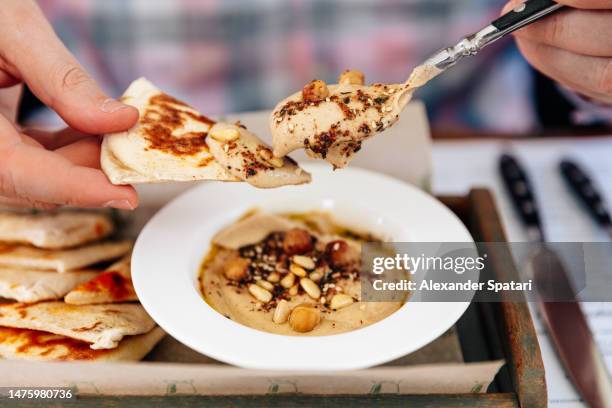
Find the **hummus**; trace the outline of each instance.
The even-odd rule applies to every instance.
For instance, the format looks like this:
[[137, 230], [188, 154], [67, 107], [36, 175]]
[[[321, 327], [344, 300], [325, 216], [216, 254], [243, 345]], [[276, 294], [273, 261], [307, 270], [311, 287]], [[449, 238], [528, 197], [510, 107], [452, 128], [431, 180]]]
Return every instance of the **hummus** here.
[[213, 237], [213, 246], [203, 262], [201, 270], [201, 288], [204, 299], [211, 307], [228, 318], [251, 328], [277, 334], [318, 336], [342, 333], [370, 325], [392, 314], [402, 306], [403, 302], [361, 302], [360, 266], [360, 243], [373, 240], [371, 236], [355, 233], [334, 223], [328, 214], [318, 213], [283, 215], [251, 213]]
[[411, 98], [414, 91], [439, 74], [440, 70], [432, 66], [423, 65], [416, 68], [404, 84], [382, 84], [364, 85], [364, 75], [357, 71], [347, 71], [340, 76], [338, 84], [328, 86], [318, 79], [308, 84], [300, 91], [280, 102], [273, 111], [270, 118], [270, 126], [273, 139], [273, 152], [276, 157], [282, 157], [294, 150], [304, 148], [307, 154], [314, 158], [325, 159], [336, 168], [344, 168], [361, 148], [363, 141], [383, 131], [396, 123], [400, 114]]

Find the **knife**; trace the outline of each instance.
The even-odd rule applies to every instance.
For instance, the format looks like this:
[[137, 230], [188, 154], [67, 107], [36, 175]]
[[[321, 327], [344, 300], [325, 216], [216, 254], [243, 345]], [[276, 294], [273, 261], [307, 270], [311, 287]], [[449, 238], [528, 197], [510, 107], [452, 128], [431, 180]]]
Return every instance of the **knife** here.
[[579, 394], [591, 408], [612, 408], [612, 387], [605, 363], [598, 349], [588, 325], [586, 318], [574, 294], [573, 286], [557, 253], [545, 244], [538, 208], [529, 177], [517, 159], [508, 154], [503, 154], [499, 161], [499, 170], [507, 191], [520, 218], [527, 228], [530, 242], [537, 244], [535, 250], [531, 255], [529, 262], [535, 288], [538, 294], [538, 303], [543, 319], [563, 366]]
[[475, 55], [482, 49], [506, 35], [511, 33], [549, 14], [558, 10], [564, 6], [552, 0], [528, 0], [496, 19], [488, 25], [477, 32], [462, 38], [456, 45], [442, 49], [426, 60], [423, 64], [436, 68], [435, 77], [465, 57]]
[[561, 161], [559, 165], [559, 169], [567, 185], [570, 189], [579, 199], [598, 225], [604, 229], [612, 239], [612, 219], [603, 198], [587, 173], [575, 162], [566, 158]]

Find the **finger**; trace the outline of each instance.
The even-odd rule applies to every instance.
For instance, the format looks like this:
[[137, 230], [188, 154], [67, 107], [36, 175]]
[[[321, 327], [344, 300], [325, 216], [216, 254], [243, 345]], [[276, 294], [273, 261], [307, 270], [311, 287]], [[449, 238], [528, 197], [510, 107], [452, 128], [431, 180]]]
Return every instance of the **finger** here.
[[21, 132], [31, 137], [37, 141], [47, 149], [54, 150], [73, 143], [82, 139], [91, 137], [91, 135], [80, 132], [71, 128], [65, 128], [59, 131], [48, 131], [40, 129], [30, 128], [24, 128]]
[[0, 114], [1, 114], [8, 119], [13, 122], [15, 122], [17, 117], [18, 107], [21, 99], [22, 91], [22, 85], [18, 84], [8, 88], [0, 89]]
[[20, 83], [22, 81], [21, 80], [6, 72], [0, 70], [0, 88], [4, 88], [11, 87]]
[[[612, 9], [612, 2], [609, 0], [556, 0], [556, 2], [561, 4], [575, 8], [586, 9]], [[504, 13], [509, 11], [516, 7], [516, 6], [525, 2], [525, 0], [512, 0], [504, 7], [503, 11]]]
[[136, 109], [108, 97], [60, 41], [34, 1], [30, 0], [14, 0], [7, 3], [14, 18], [6, 21], [0, 32], [0, 50], [9, 67], [9, 72], [14, 76], [22, 78], [41, 101], [56, 111], [71, 127], [86, 133], [97, 134], [121, 131], [129, 128], [137, 122], [138, 113]]
[[62, 147], [54, 151], [54, 152], [67, 159], [73, 164], [75, 165], [93, 168], [100, 169], [100, 142], [99, 138], [93, 137], [88, 137], [90, 138], [83, 139], [76, 142]]
[[609, 0], [555, 0], [559, 3], [576, 8], [589, 9], [612, 9], [612, 2]]
[[0, 117], [0, 180], [0, 196], [24, 199], [33, 202], [40, 202], [81, 207], [110, 207], [126, 209], [133, 209], [138, 205], [138, 199], [135, 190], [129, 186], [116, 186], [111, 184], [101, 170], [76, 165], [61, 155], [38, 147], [25, 144], [6, 119]]
[[49, 210], [54, 209], [58, 207], [58, 205], [49, 203], [30, 201], [25, 199], [21, 199], [5, 197], [0, 197], [0, 208], [6, 208], [4, 207], [13, 208], [31, 208], [43, 210]]
[[111, 184], [101, 170], [74, 165], [67, 159], [56, 153], [23, 144], [16, 144], [1, 156], [3, 195], [56, 204], [83, 207], [110, 207], [126, 209], [134, 209], [137, 205], [137, 196], [135, 190], [128, 186], [115, 186]]
[[576, 91], [606, 103], [612, 103], [612, 60], [607, 58], [583, 56], [564, 50], [518, 38], [517, 44], [525, 57], [537, 70]]
[[576, 10], [566, 9], [546, 17], [541, 21], [523, 28], [515, 33], [517, 37], [567, 50], [579, 54], [604, 57], [612, 55], [612, 11]]

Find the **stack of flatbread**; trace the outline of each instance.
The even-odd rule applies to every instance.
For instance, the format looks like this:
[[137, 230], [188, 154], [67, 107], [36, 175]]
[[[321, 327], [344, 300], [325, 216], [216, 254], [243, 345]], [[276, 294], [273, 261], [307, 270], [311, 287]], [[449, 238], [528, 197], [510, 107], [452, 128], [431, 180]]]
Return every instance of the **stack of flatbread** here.
[[142, 359], [165, 335], [137, 301], [130, 274], [130, 254], [132, 242], [107, 239], [114, 231], [114, 224], [106, 214], [86, 212], [68, 212], [32, 214], [1, 212], [0, 217], [0, 298], [4, 299], [0, 304], [0, 358], [13, 359], [38, 360], [132, 361]]

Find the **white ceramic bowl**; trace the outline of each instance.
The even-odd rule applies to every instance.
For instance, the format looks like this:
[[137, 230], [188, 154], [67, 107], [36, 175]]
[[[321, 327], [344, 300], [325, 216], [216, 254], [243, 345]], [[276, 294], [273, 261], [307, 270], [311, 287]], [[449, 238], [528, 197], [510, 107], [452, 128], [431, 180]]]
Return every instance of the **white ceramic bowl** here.
[[299, 337], [271, 334], [249, 328], [226, 318], [207, 305], [200, 294], [198, 282], [199, 268], [214, 234], [250, 209], [259, 208], [272, 212], [323, 210], [331, 212], [339, 223], [358, 229], [369, 231], [393, 241], [432, 242], [473, 242], [468, 230], [450, 210], [432, 197], [412, 186], [387, 176], [355, 168], [332, 172], [328, 165], [307, 165], [307, 170], [313, 174], [313, 182], [308, 185], [260, 191], [244, 183], [212, 183], [202, 184], [175, 199], [154, 216], [143, 230], [136, 243], [132, 260], [132, 276], [139, 299], [152, 318], [173, 337], [197, 351], [224, 362], [248, 368], [286, 370], [337, 370], [363, 368], [383, 363], [415, 351], [438, 337], [453, 325], [467, 308], [470, 302], [408, 302], [392, 315], [368, 327], [341, 334], [317, 337]]

